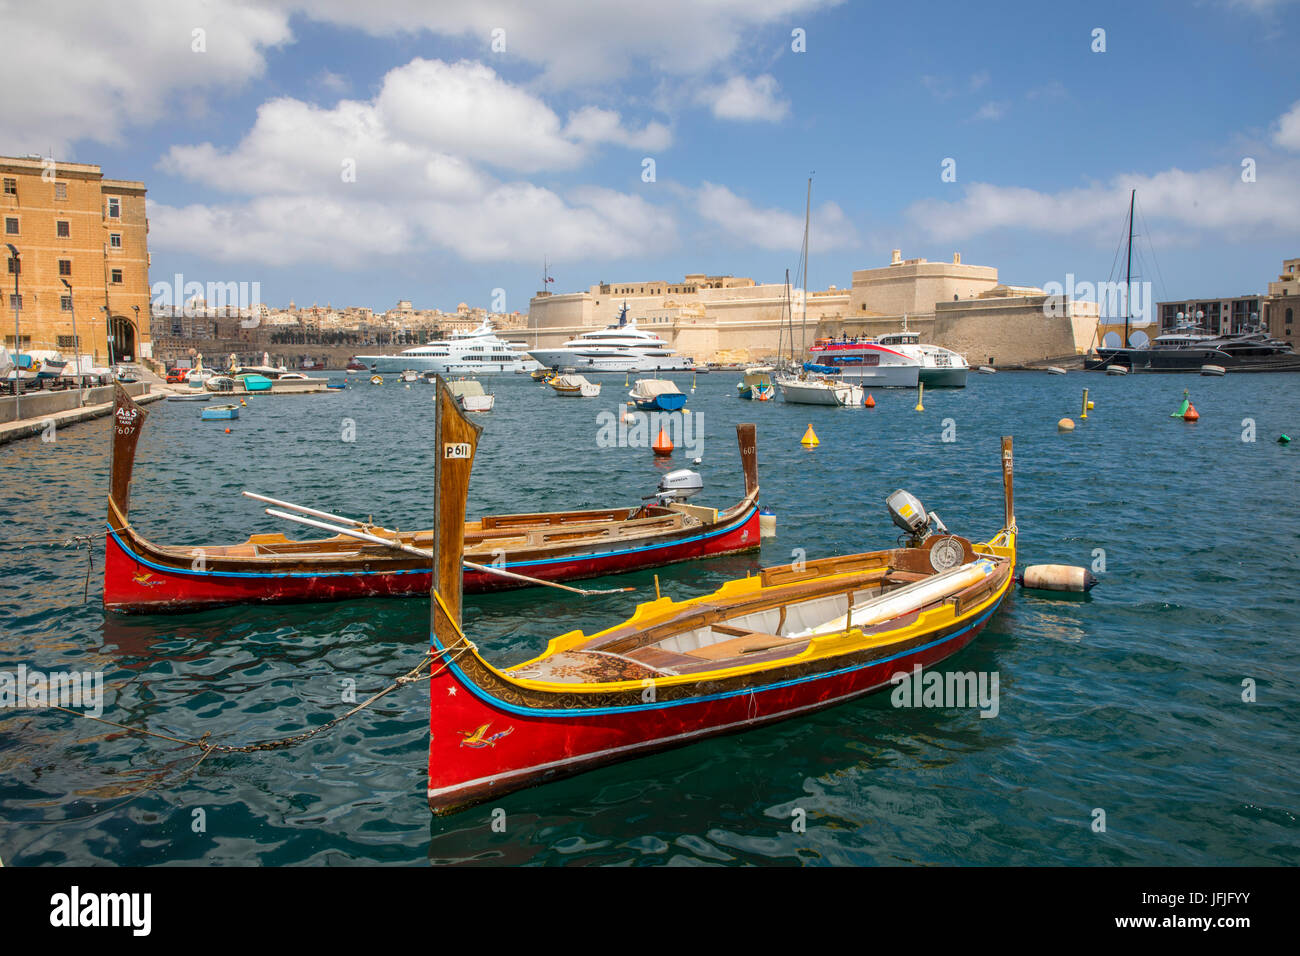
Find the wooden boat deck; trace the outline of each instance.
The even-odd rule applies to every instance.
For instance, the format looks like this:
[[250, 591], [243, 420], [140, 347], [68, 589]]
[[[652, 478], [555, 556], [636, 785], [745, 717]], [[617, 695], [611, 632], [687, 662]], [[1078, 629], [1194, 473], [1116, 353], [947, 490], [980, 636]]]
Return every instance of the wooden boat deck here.
[[[488, 516], [466, 524], [465, 547], [466, 556], [492, 555], [500, 551], [531, 551], [607, 541], [629, 543], [644, 537], [658, 536], [720, 519], [718, 511], [686, 505], [601, 511]], [[279, 557], [309, 557], [323, 559], [353, 559], [364, 556], [392, 560], [394, 551], [384, 546], [367, 544], [341, 535], [315, 540], [293, 540], [277, 532], [252, 535], [240, 544], [173, 547], [159, 545], [159, 550], [187, 558], [200, 549], [207, 558], [272, 559]], [[434, 539], [430, 531], [403, 532], [370, 525], [363, 529], [368, 533], [395, 538], [410, 546], [430, 548]]]

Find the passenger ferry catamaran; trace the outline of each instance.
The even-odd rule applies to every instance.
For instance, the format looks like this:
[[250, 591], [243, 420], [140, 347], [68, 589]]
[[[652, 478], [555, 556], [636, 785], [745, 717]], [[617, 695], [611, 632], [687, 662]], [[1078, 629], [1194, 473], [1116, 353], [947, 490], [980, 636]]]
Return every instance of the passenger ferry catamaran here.
[[908, 330], [905, 315], [903, 331], [867, 338], [819, 340], [809, 349], [819, 364], [839, 369], [841, 379], [872, 387], [916, 387], [919, 382], [930, 388], [965, 388], [969, 365], [961, 354], [939, 346], [920, 343], [920, 333]]
[[408, 370], [419, 372], [433, 371], [446, 376], [457, 375], [526, 372], [534, 370], [538, 366], [522, 351], [522, 347], [499, 338], [489, 321], [485, 320], [475, 329], [468, 332], [454, 332], [449, 339], [435, 340], [423, 345], [407, 349], [396, 355], [357, 355], [354, 360], [363, 363], [376, 373], [398, 373]]
[[527, 354], [547, 368], [571, 368], [580, 373], [659, 371], [689, 371], [696, 365], [691, 358], [679, 355], [669, 344], [654, 333], [637, 329], [634, 319], [627, 318], [628, 307], [624, 303], [618, 322], [603, 329], [584, 333], [554, 349], [534, 349]]

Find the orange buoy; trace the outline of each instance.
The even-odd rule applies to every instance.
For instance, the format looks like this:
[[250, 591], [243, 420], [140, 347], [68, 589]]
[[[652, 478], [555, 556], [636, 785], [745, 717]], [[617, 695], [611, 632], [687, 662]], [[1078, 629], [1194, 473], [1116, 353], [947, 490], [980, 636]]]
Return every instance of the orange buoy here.
[[665, 430], [662, 426], [652, 447], [654, 454], [658, 456], [668, 456], [672, 454], [674, 447]]
[[864, 406], [868, 408], [874, 408], [876, 404], [872, 396], [869, 392], [864, 402]]
[[1182, 417], [1185, 422], [1195, 422], [1199, 420], [1199, 414], [1190, 402], [1186, 411]]
[[231, 433], [231, 430], [228, 426], [225, 430], [226, 435]]

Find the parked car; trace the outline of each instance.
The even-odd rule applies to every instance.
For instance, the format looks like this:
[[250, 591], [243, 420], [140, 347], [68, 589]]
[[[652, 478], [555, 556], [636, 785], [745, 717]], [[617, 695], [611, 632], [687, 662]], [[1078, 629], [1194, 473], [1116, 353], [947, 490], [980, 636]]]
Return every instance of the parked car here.
[[166, 384], [184, 384], [191, 370], [190, 368], [177, 367], [168, 371], [165, 378]]

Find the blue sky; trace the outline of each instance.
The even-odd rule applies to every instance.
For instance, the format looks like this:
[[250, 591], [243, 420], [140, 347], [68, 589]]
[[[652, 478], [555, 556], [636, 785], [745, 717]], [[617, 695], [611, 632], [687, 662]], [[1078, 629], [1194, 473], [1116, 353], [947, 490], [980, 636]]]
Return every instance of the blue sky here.
[[[483, 0], [472, 5], [411, 0], [201, 2], [27, 5], [0, 0], [0, 15], [24, 40], [0, 68], [16, 106], [0, 115], [0, 152], [100, 163], [108, 176], [143, 179], [150, 189], [152, 279], [260, 282], [264, 301], [388, 307], [402, 297], [423, 308], [489, 304], [495, 288], [505, 289], [507, 308], [525, 310], [549, 257], [557, 291], [575, 291], [601, 280], [675, 279], [687, 272], [730, 273], [776, 282], [798, 261], [806, 177], [814, 170], [812, 286], [848, 285], [854, 269], [886, 264], [890, 252], [994, 266], [1013, 285], [1109, 279], [1132, 185], [1147, 227], [1139, 250], [1157, 299], [1263, 292], [1284, 258], [1300, 255], [1300, 73], [1295, 51], [1300, 5], [1287, 0], [1058, 4], [892, 4], [783, 0], [668, 0], [647, 4]], [[941, 181], [941, 163], [955, 160], [956, 182]], [[794, 29], [805, 31], [806, 52], [791, 50]], [[643, 181], [644, 159], [654, 159], [654, 182]], [[1241, 179], [1246, 158], [1254, 160], [1254, 182]], [[1098, 28], [1105, 30], [1105, 52], [1092, 51]]]

